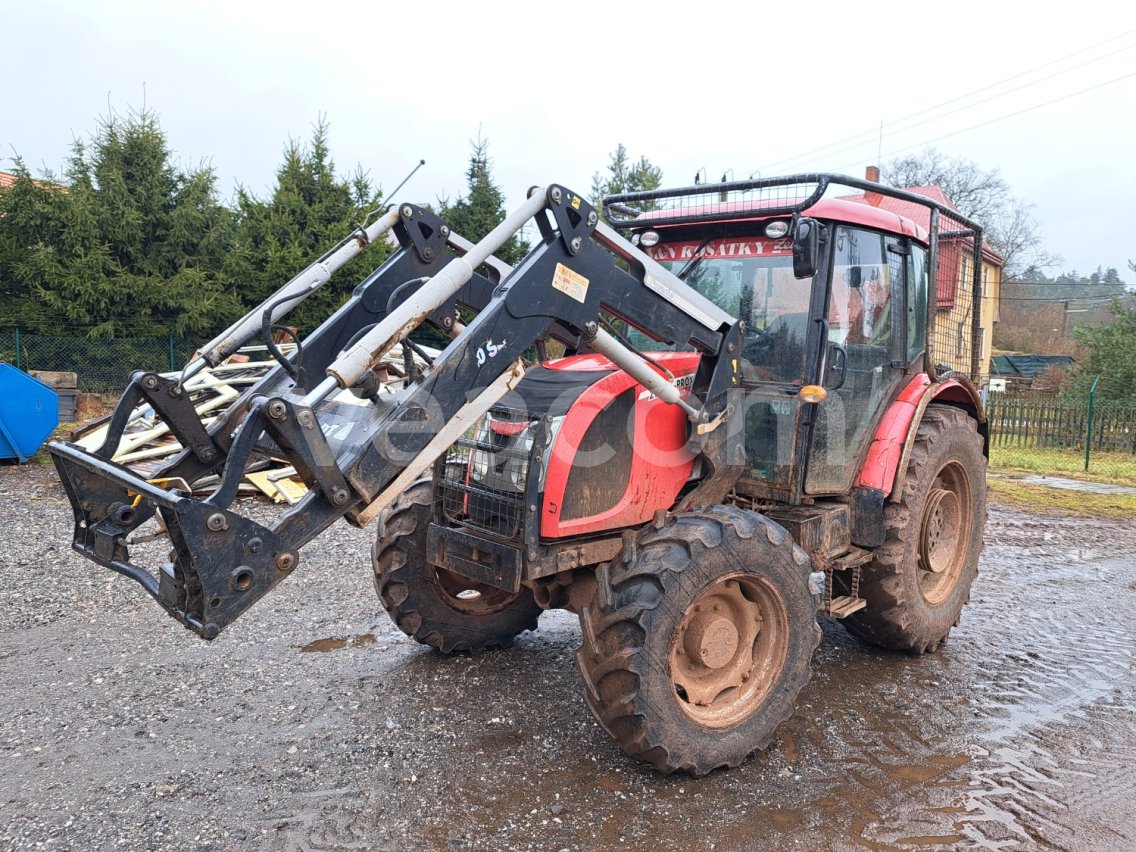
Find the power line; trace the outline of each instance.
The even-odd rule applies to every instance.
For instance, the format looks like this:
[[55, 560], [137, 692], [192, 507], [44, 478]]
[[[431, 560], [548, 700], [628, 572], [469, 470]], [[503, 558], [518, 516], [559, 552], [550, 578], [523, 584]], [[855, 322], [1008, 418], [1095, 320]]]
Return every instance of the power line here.
[[[973, 130], [993, 124], [1099, 89], [1131, 78], [1136, 77], [1136, 71], [1092, 86], [1010, 113], [982, 122], [918, 143], [893, 150], [893, 155], [917, 148]], [[853, 167], [858, 164], [854, 163], [842, 166], [839, 170]]]
[[[882, 125], [889, 128], [992, 89], [1047, 68], [1135, 33], [1135, 28], [998, 81]], [[1136, 45], [1128, 45], [1119, 49], [999, 94], [912, 125], [899, 128], [899, 132], [960, 112], [986, 102], [1072, 71], [1130, 49]], [[766, 170], [778, 168], [785, 164], [807, 159], [816, 154], [847, 142], [873, 136], [881, 131], [876, 128], [872, 128], [819, 147], [767, 165]], [[832, 152], [828, 156], [841, 153], [864, 144], [864, 140], [855, 145]], [[761, 169], [755, 169], [750, 173], [757, 173]]]
[[973, 102], [957, 109], [931, 117], [915, 124], [900, 128], [901, 132], [920, 126], [929, 122], [937, 120], [1022, 90], [1102, 60], [1113, 56], [1136, 47], [1136, 43], [1134, 43], [1062, 70], [1038, 79]]

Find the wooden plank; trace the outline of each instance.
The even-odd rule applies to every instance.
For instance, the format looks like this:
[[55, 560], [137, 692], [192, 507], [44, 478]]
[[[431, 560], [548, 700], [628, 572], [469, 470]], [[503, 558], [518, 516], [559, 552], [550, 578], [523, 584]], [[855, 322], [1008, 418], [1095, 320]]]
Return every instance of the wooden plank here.
[[286, 502], [294, 506], [308, 494], [308, 488], [303, 483], [291, 478], [276, 480], [272, 483]]
[[867, 601], [862, 598], [855, 598], [848, 596], [840, 596], [833, 598], [828, 608], [828, 614], [833, 617], [838, 618], [843, 618], [867, 607]]
[[277, 503], [282, 502], [285, 498], [281, 491], [277, 488], [277, 483], [270, 481], [269, 477], [270, 471], [264, 471], [254, 472], [245, 474], [245, 479], [254, 485], [261, 493], [273, 499]]
[[167, 457], [182, 451], [183, 447], [179, 442], [173, 441], [119, 455], [115, 455], [114, 460], [118, 463], [128, 465], [135, 462], [147, 459]]

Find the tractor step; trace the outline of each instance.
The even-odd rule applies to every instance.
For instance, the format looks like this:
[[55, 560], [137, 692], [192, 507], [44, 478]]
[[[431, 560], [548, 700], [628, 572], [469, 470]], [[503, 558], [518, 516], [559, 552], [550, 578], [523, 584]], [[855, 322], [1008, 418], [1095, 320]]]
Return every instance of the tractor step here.
[[838, 557], [833, 558], [828, 561], [828, 566], [835, 571], [844, 571], [864, 565], [872, 559], [872, 552], [861, 548], [853, 547], [848, 552]]
[[[821, 607], [822, 613], [835, 618], [844, 618], [866, 608], [867, 600], [859, 596], [859, 590], [862, 567], [872, 559], [872, 552], [858, 547], [851, 547], [848, 552], [827, 561], [824, 565], [824, 603]], [[851, 573], [848, 582], [850, 594], [838, 596], [833, 594], [833, 574], [838, 571]]]
[[827, 614], [832, 617], [840, 619], [848, 616], [863, 609], [867, 606], [867, 602], [864, 598], [848, 596], [834, 597], [829, 604]]

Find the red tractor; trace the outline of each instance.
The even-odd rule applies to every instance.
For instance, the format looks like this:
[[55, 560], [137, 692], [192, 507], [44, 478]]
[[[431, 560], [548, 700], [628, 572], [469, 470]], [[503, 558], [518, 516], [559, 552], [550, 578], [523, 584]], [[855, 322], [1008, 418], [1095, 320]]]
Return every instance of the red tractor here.
[[[768, 743], [809, 678], [820, 613], [840, 618], [853, 634], [885, 648], [921, 653], [936, 649], [957, 622], [976, 574], [985, 517], [985, 422], [977, 389], [982, 236], [979, 227], [934, 199], [836, 175], [802, 175], [609, 197], [601, 213], [560, 185], [533, 192], [524, 206], [473, 247], [427, 211], [408, 204], [383, 216], [321, 263], [333, 267], [383, 230], [392, 229], [403, 248], [361, 283], [348, 303], [305, 340], [302, 366], [278, 352], [279, 367], [206, 430], [178, 380], [137, 372], [116, 412], [106, 444], [92, 454], [62, 442], [50, 447], [76, 512], [75, 549], [141, 583], [172, 616], [210, 639], [299, 564], [298, 548], [340, 517], [360, 526], [379, 519], [373, 567], [381, 601], [403, 632], [445, 653], [507, 646], [551, 607], [579, 614], [583, 637], [577, 657], [588, 707], [626, 752], [664, 770], [699, 774], [736, 763]], [[311, 488], [309, 496], [267, 527], [230, 510], [245, 464], [266, 443], [291, 460]], [[132, 409], [142, 401], [154, 406], [187, 448], [148, 482], [110, 460]], [[201, 350], [182, 376], [220, 362], [327, 278], [309, 270]], [[377, 394], [381, 358], [397, 346], [425, 353], [410, 334], [424, 322], [450, 336], [449, 344], [394, 394]], [[169, 561], [153, 572], [129, 562], [130, 535], [157, 514], [172, 545]], [[349, 390], [362, 400], [350, 436], [333, 446], [318, 426], [334, 395]], [[514, 270], [497, 263], [491, 254], [532, 217], [540, 242]], [[205, 501], [168, 486], [216, 472], [221, 482]]]

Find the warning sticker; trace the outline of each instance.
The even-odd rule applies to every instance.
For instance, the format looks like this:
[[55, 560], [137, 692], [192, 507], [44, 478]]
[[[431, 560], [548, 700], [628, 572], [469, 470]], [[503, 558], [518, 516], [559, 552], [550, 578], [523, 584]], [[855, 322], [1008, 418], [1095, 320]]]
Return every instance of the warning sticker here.
[[552, 281], [552, 286], [580, 303], [585, 303], [589, 283], [589, 279], [558, 263]]

